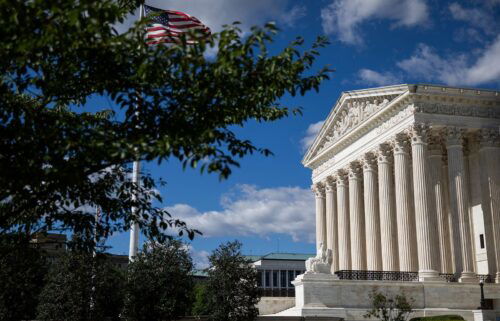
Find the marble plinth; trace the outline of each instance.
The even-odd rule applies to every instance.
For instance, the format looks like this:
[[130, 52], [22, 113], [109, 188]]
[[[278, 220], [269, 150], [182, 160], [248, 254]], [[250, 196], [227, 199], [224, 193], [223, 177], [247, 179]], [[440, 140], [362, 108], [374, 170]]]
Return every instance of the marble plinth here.
[[[296, 293], [295, 307], [276, 314], [284, 316], [325, 316], [338, 317], [348, 320], [365, 320], [363, 316], [371, 307], [370, 295], [374, 290], [389, 296], [394, 296], [398, 294], [403, 294], [408, 298], [414, 299], [413, 306], [415, 310], [411, 317], [451, 314], [461, 315], [468, 321], [474, 321], [474, 315], [473, 311], [477, 309], [480, 301], [480, 287], [476, 284], [437, 282], [416, 282], [341, 280], [330, 274], [304, 274], [298, 276], [294, 282]], [[485, 299], [492, 299], [494, 303], [494, 310], [489, 315], [494, 315], [500, 317], [500, 284], [484, 284]]]

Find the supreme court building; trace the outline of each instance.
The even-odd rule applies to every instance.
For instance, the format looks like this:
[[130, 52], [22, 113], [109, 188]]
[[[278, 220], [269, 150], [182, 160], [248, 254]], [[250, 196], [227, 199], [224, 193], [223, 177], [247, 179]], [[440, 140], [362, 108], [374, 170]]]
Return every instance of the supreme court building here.
[[[457, 88], [433, 85], [399, 85], [344, 92], [337, 101], [303, 160], [303, 164], [312, 170], [312, 187], [316, 201], [316, 241], [319, 252], [314, 266], [327, 265], [329, 270], [313, 269], [294, 280], [296, 291], [296, 307], [287, 311], [288, 315], [315, 315], [338, 316], [348, 320], [362, 319], [362, 315], [371, 306], [369, 295], [374, 289], [391, 294], [404, 293], [415, 300], [415, 306], [421, 315], [458, 314], [469, 320], [500, 317], [500, 91]], [[489, 310], [475, 311], [480, 303], [480, 281], [484, 282], [484, 290]]]

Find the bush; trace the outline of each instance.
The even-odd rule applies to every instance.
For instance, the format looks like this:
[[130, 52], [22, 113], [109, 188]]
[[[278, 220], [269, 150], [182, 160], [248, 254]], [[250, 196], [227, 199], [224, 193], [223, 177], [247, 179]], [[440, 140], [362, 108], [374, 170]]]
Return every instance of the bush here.
[[193, 305], [190, 313], [194, 316], [201, 316], [210, 314], [210, 307], [208, 301], [207, 285], [204, 283], [199, 283], [195, 285], [193, 293]]
[[40, 304], [38, 308], [38, 320], [52, 320], [81, 321], [111, 319], [119, 320], [119, 314], [123, 306], [123, 289], [124, 279], [121, 273], [114, 268], [104, 255], [99, 255], [94, 258], [92, 254], [75, 251], [69, 251], [52, 265], [47, 277], [46, 284], [40, 296]]
[[171, 240], [164, 244], [151, 243], [144, 246], [143, 251], [138, 254], [128, 268], [128, 279], [126, 289], [126, 297], [124, 315], [127, 320], [139, 321], [164, 320], [174, 320], [189, 313], [193, 283], [192, 274], [193, 263], [184, 244], [176, 240]]
[[413, 310], [412, 306], [414, 299], [407, 299], [404, 294], [399, 294], [394, 297], [387, 297], [383, 294], [374, 290], [370, 296], [372, 301], [373, 308], [366, 313], [365, 318], [376, 318], [383, 321], [406, 321]]
[[207, 284], [208, 300], [210, 311], [210, 320], [217, 321], [230, 321], [255, 320], [258, 314], [258, 310], [256, 306], [260, 298], [257, 282], [257, 272], [247, 259], [241, 253], [241, 243], [236, 241], [221, 245], [213, 252], [209, 258], [210, 266], [208, 270], [209, 279]]
[[2, 235], [0, 238], [0, 320], [25, 320], [34, 319], [36, 315], [36, 307], [38, 303], [38, 296], [43, 287], [45, 275], [47, 271], [47, 264], [44, 258], [38, 249], [34, 248], [30, 245], [28, 240], [23, 237], [19, 239], [12, 235]]

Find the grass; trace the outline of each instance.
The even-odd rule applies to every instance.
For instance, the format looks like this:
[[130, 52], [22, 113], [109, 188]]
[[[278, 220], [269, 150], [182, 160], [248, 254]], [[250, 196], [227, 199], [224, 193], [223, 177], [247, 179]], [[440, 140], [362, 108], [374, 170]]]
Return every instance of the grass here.
[[414, 318], [410, 319], [410, 321], [464, 321], [464, 318], [460, 316], [456, 315], [439, 315], [441, 316], [424, 317]]

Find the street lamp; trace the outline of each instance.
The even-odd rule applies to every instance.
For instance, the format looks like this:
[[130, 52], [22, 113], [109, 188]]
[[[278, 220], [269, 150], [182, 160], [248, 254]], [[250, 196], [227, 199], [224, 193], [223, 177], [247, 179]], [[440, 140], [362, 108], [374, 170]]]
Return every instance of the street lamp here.
[[480, 287], [481, 293], [480, 307], [478, 307], [478, 310], [485, 310], [486, 308], [484, 294], [484, 280], [482, 279], [481, 278], [479, 283]]

